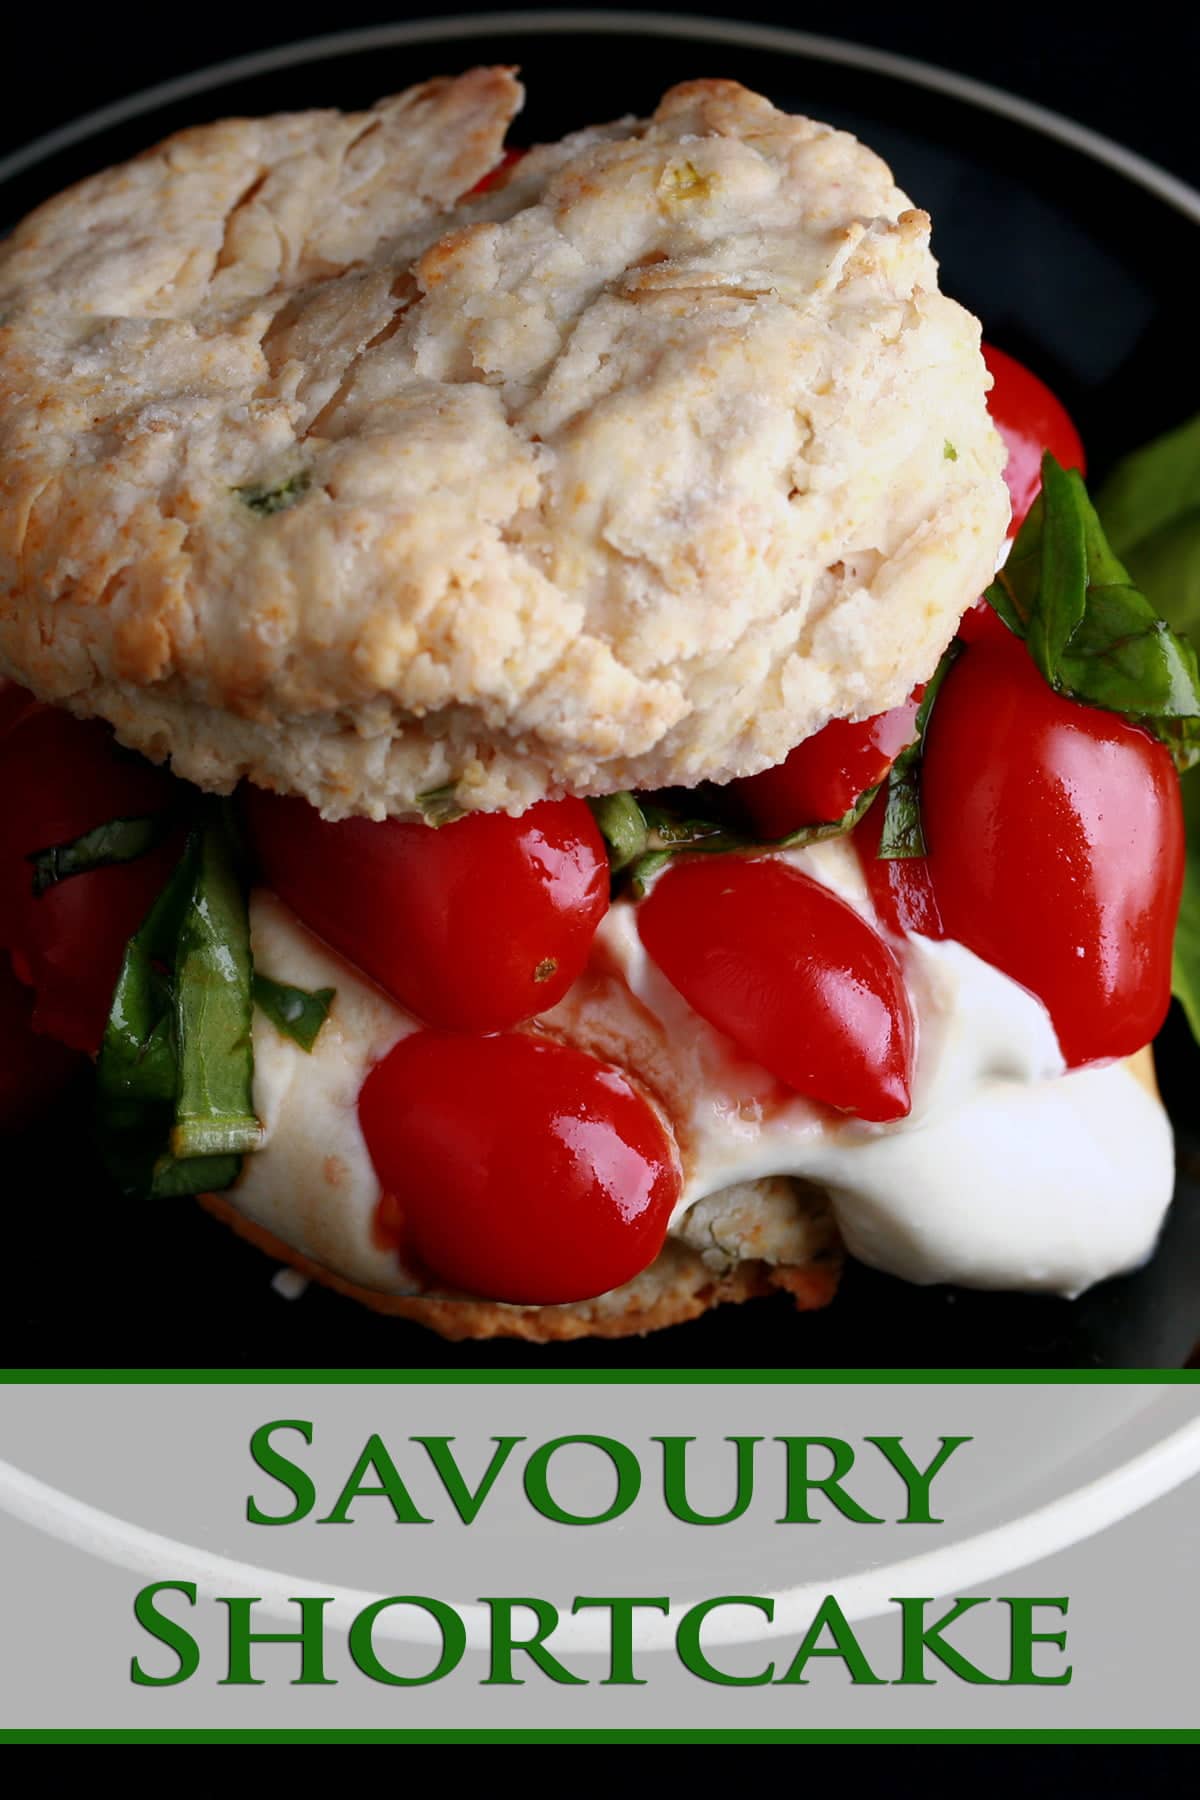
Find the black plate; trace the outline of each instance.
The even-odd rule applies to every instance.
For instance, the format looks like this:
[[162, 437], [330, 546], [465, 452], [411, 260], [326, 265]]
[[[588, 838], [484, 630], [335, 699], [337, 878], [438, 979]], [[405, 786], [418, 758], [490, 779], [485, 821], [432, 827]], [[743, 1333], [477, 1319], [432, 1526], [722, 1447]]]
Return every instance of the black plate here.
[[[10, 220], [73, 179], [134, 152], [172, 129], [224, 114], [325, 105], [358, 106], [429, 75], [491, 60], [520, 62], [531, 93], [520, 136], [540, 140], [622, 111], [648, 111], [668, 84], [694, 76], [731, 76], [767, 93], [779, 104], [851, 128], [891, 161], [901, 185], [934, 216], [944, 287], [983, 317], [989, 338], [1032, 363], [1058, 390], [1078, 421], [1096, 474], [1116, 455], [1197, 410], [1194, 295], [1180, 274], [1196, 260], [1200, 213], [1112, 153], [1098, 156], [912, 68], [907, 76], [774, 34], [700, 21], [665, 32], [650, 19], [608, 30], [596, 14], [570, 32], [544, 14], [520, 27], [482, 18], [468, 35], [408, 27], [311, 45], [195, 79], [184, 93], [151, 95], [12, 168], [0, 204]], [[835, 1305], [821, 1315], [797, 1316], [784, 1298], [726, 1310], [644, 1340], [545, 1348], [508, 1344], [449, 1346], [419, 1327], [377, 1317], [320, 1289], [291, 1304], [271, 1292], [269, 1263], [188, 1204], [132, 1209], [104, 1193], [89, 1159], [78, 1107], [38, 1133], [9, 1162], [2, 1362], [20, 1366], [294, 1367], [507, 1366], [628, 1367], [1175, 1367], [1187, 1362], [1200, 1338], [1200, 1158], [1188, 1150], [1200, 1060], [1175, 1019], [1160, 1046], [1160, 1070], [1182, 1141], [1180, 1189], [1161, 1246], [1149, 1266], [1073, 1301], [914, 1288], [854, 1266]]]

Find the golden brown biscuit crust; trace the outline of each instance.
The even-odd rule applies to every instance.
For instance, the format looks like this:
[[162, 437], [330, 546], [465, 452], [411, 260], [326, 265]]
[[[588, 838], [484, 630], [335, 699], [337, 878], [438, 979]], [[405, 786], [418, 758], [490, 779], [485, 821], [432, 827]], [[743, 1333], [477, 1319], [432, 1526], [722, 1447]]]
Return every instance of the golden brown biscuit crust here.
[[449, 787], [462, 808], [520, 808], [542, 795], [725, 780], [771, 764], [831, 716], [866, 716], [898, 701], [931, 669], [964, 607], [990, 576], [1008, 512], [975, 320], [938, 292], [928, 225], [870, 150], [727, 81], [695, 81], [668, 92], [651, 119], [600, 127], [533, 151], [495, 191], [471, 199], [523, 97], [510, 69], [485, 69], [419, 86], [360, 115], [326, 111], [220, 123], [187, 132], [49, 202], [0, 245], [0, 668], [48, 699], [111, 719], [123, 740], [217, 790], [243, 777], [304, 795], [331, 815], [419, 812], [422, 794]]
[[300, 1253], [240, 1213], [220, 1194], [201, 1198], [204, 1208], [278, 1261], [382, 1314], [414, 1320], [449, 1340], [512, 1338], [533, 1342], [563, 1342], [586, 1337], [616, 1338], [646, 1334], [694, 1319], [717, 1306], [787, 1291], [800, 1311], [822, 1308], [833, 1299], [840, 1278], [841, 1256], [832, 1235], [812, 1261], [802, 1266], [777, 1265], [758, 1260], [735, 1263], [723, 1273], [714, 1273], [693, 1248], [671, 1239], [654, 1265], [626, 1287], [594, 1300], [569, 1305], [524, 1307], [490, 1301], [431, 1295], [394, 1295], [358, 1287]]

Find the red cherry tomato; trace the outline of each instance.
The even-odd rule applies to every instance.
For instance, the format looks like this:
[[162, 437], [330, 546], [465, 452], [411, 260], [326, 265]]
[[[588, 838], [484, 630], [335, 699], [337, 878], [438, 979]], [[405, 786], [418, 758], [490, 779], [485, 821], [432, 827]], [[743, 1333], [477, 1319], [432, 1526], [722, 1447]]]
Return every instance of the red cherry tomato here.
[[475, 814], [435, 830], [418, 822], [325, 821], [307, 802], [246, 789], [246, 813], [265, 881], [301, 919], [425, 1023], [447, 1031], [493, 1031], [508, 1027], [556, 1005], [584, 967], [596, 929], [608, 908], [609, 868], [604, 843], [585, 803], [576, 799], [537, 803], [518, 819], [502, 814]]
[[1123, 718], [1056, 695], [1042, 679], [1023, 644], [1010, 637], [1006, 643], [980, 643], [967, 650], [945, 680], [927, 732], [922, 773], [922, 807], [930, 873], [946, 935], [960, 941], [1040, 997], [1049, 1010], [1068, 1066], [1129, 1055], [1154, 1037], [1168, 1009], [1173, 937], [1183, 878], [1184, 838], [1179, 782], [1166, 748]]
[[594, 1297], [636, 1276], [658, 1255], [682, 1182], [669, 1130], [623, 1072], [573, 1048], [522, 1034], [470, 1039], [419, 1032], [404, 1039], [369, 1074], [359, 1100], [359, 1119], [388, 1204], [380, 1214], [398, 1247], [449, 1286], [509, 1302], [550, 1304]]
[[930, 875], [927, 858], [879, 858], [878, 850], [886, 804], [886, 794], [881, 794], [855, 829], [855, 844], [876, 912], [884, 926], [897, 935], [914, 934], [936, 939], [944, 938], [944, 933]]
[[10, 950], [17, 975], [35, 990], [34, 1028], [76, 1049], [94, 1053], [98, 1049], [126, 942], [142, 922], [178, 857], [179, 843], [168, 841], [135, 862], [95, 870], [66, 879], [35, 898], [29, 854], [73, 840], [111, 819], [159, 814], [169, 806], [175, 786], [167, 773], [116, 750], [109, 729], [98, 721], [82, 722], [61, 710], [32, 702], [0, 736], [0, 788], [6, 799], [0, 818], [0, 943]]
[[34, 1032], [32, 1024], [33, 996], [15, 977], [6, 957], [0, 952], [0, 1131], [18, 1130], [34, 1120], [67, 1084], [81, 1060], [63, 1045]]
[[1086, 471], [1083, 444], [1069, 414], [1051, 390], [1023, 364], [987, 343], [982, 351], [994, 383], [987, 402], [993, 421], [1009, 452], [1005, 475], [1013, 508], [1008, 535], [1014, 538], [1040, 489], [1042, 454], [1049, 449], [1062, 466]]
[[902, 750], [914, 740], [916, 714], [924, 691], [923, 686], [903, 705], [858, 723], [836, 719], [792, 750], [782, 764], [732, 784], [760, 832], [768, 838], [780, 838], [801, 827], [840, 819], [865, 792], [881, 780]]
[[15, 684], [0, 679], [0, 739], [2, 739], [24, 714], [40, 705], [28, 691]]
[[965, 643], [1011, 640], [1013, 635], [986, 599], [981, 598], [965, 613], [959, 624], [956, 635]]
[[469, 190], [467, 198], [472, 198], [483, 194], [502, 184], [508, 172], [526, 153], [524, 149], [505, 148], [498, 163]]
[[667, 869], [637, 912], [640, 935], [649, 955], [692, 1007], [786, 1085], [829, 1106], [877, 1121], [899, 1119], [909, 1111], [914, 1039], [912, 1015], [897, 959], [879, 935], [844, 901], [782, 860], [714, 856], [692, 858]]

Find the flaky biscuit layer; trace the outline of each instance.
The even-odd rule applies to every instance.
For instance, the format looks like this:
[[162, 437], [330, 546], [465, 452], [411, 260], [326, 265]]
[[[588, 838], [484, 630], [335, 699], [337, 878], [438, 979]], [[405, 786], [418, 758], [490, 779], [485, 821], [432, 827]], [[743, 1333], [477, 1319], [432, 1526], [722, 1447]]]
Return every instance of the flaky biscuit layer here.
[[725, 81], [698, 81], [668, 92], [652, 118], [593, 129], [531, 152], [494, 192], [469, 196], [496, 161], [523, 94], [510, 69], [426, 83], [359, 115], [320, 111], [188, 130], [44, 205], [0, 249], [0, 670], [79, 713], [109, 717], [122, 739], [212, 789], [244, 777], [305, 796], [331, 815], [413, 813], [425, 793], [450, 787], [462, 808], [521, 808], [542, 795], [728, 779], [770, 765], [832, 716], [864, 716], [899, 701], [931, 669], [963, 609], [990, 577], [1007, 518], [1000, 443], [988, 420], [977, 322], [939, 292], [928, 227], [878, 158], [855, 141]]

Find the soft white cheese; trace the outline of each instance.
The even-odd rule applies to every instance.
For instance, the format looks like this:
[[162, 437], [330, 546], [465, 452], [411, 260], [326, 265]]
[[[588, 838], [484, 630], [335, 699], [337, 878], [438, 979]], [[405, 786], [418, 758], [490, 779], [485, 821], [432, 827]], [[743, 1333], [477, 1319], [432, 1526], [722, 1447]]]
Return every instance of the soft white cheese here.
[[358, 1121], [357, 1100], [368, 1071], [413, 1025], [412, 1020], [302, 927], [282, 902], [258, 890], [251, 902], [252, 945], [257, 969], [273, 979], [310, 989], [335, 987], [336, 999], [310, 1055], [279, 1031], [259, 1008], [254, 1018], [255, 1104], [265, 1132], [264, 1147], [245, 1160], [242, 1177], [228, 1197], [242, 1214], [296, 1250], [359, 1286], [401, 1292], [413, 1288], [391, 1248], [375, 1240], [374, 1221], [381, 1191]]
[[[1164, 1110], [1125, 1064], [1067, 1074], [1048, 1013], [1038, 1000], [958, 943], [913, 938], [898, 946], [918, 1031], [912, 1114], [892, 1126], [839, 1117], [786, 1091], [698, 1017], [644, 954], [632, 904], [617, 902], [598, 933], [598, 979], [581, 982], [547, 1019], [556, 1031], [639, 1072], [667, 1106], [681, 1143], [686, 1184], [671, 1223], [676, 1232], [696, 1202], [731, 1185], [775, 1174], [808, 1179], [829, 1189], [845, 1244], [860, 1259], [911, 1281], [1076, 1293], [1099, 1280], [1137, 1265], [1151, 1252], [1173, 1189], [1173, 1141]], [[372, 1222], [380, 1191], [357, 1121], [356, 1096], [370, 1067], [414, 1022], [307, 933], [278, 901], [259, 893], [251, 908], [256, 960], [275, 979], [339, 990], [330, 1020], [309, 1057], [259, 1015], [255, 1025], [256, 1094], [267, 1137], [231, 1197], [241, 1210], [290, 1244], [354, 1282], [390, 1291], [412, 1288], [392, 1250], [374, 1241]], [[790, 861], [875, 918], [853, 846], [835, 840], [787, 854]]]

